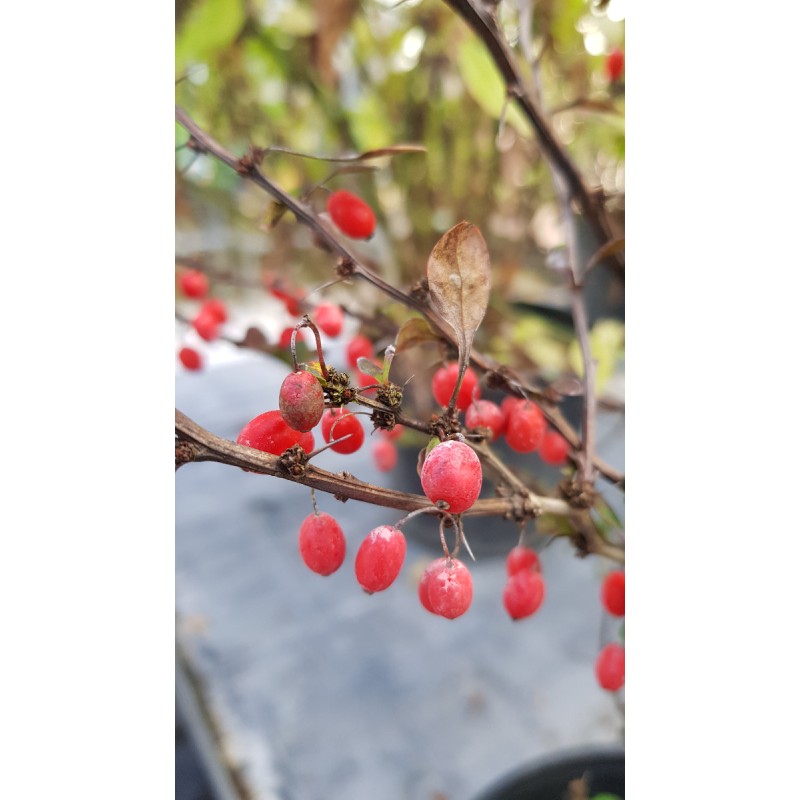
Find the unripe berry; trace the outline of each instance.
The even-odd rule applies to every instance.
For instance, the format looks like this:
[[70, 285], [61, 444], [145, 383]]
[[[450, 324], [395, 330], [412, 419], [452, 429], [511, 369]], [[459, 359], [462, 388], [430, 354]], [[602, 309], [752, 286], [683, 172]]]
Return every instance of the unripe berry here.
[[488, 437], [489, 441], [493, 441], [499, 437], [503, 429], [504, 418], [503, 413], [498, 405], [491, 401], [479, 399], [475, 401], [466, 409], [465, 420], [467, 427], [473, 429], [484, 428], [489, 429], [490, 432]]
[[432, 563], [426, 571], [427, 577], [423, 575], [427, 589], [427, 597], [429, 608], [433, 613], [448, 619], [454, 619], [464, 614], [470, 607], [473, 595], [473, 585], [470, 572], [462, 562], [454, 558], [448, 559], [440, 559]]
[[509, 553], [506, 561], [507, 575], [512, 576], [523, 571], [541, 571], [540, 563], [537, 553], [531, 548], [521, 545], [516, 545]]
[[544, 600], [545, 588], [544, 582], [540, 573], [527, 570], [523, 570], [509, 577], [503, 592], [503, 604], [506, 610], [513, 620], [521, 619], [532, 615], [538, 610]]
[[349, 366], [355, 370], [357, 367], [357, 362], [359, 357], [373, 358], [375, 354], [372, 342], [365, 336], [360, 334], [353, 337], [346, 347], [346, 355]]
[[453, 514], [462, 513], [472, 506], [480, 493], [482, 482], [482, 472], [480, 462], [474, 451], [467, 445], [459, 441], [449, 440], [436, 445], [428, 454], [423, 464], [420, 477], [423, 490], [427, 497], [435, 504], [439, 501], [444, 501], [449, 504], [448, 511]]
[[360, 546], [355, 559], [355, 572], [358, 583], [369, 594], [387, 589], [395, 580], [399, 574], [404, 562], [406, 551], [406, 541], [403, 532], [393, 526], [383, 525], [372, 530], [367, 536]]
[[219, 337], [220, 320], [212, 313], [201, 310], [195, 318], [193, 322], [193, 326], [200, 337], [207, 341], [212, 341]]
[[200, 354], [192, 348], [188, 347], [183, 347], [179, 352], [179, 358], [184, 367], [189, 370], [196, 371], [202, 369], [202, 360]]
[[338, 439], [347, 438], [331, 447], [333, 451], [344, 454], [349, 454], [358, 450], [363, 443], [365, 435], [364, 430], [357, 416], [348, 411], [338, 408], [325, 410], [321, 419], [321, 427], [323, 438], [327, 442]]
[[314, 319], [319, 329], [329, 336], [336, 338], [341, 332], [344, 321], [344, 314], [340, 306], [325, 302], [318, 305], [314, 313]]
[[289, 427], [283, 418], [279, 410], [272, 410], [259, 415], [246, 424], [237, 438], [236, 443], [276, 455], [280, 455], [288, 448], [298, 443], [308, 454], [314, 450], [314, 439], [312, 433], [301, 433]]
[[385, 472], [389, 472], [396, 466], [398, 459], [398, 453], [397, 448], [394, 443], [384, 438], [379, 438], [375, 443], [373, 447], [373, 454], [376, 466], [379, 471]]
[[625, 649], [617, 643], [609, 643], [603, 647], [597, 657], [595, 664], [595, 674], [599, 684], [602, 688], [611, 691], [618, 691], [624, 684], [625, 662]]
[[532, 403], [526, 401], [522, 401], [510, 407], [505, 436], [509, 447], [518, 452], [527, 453], [535, 451], [540, 445], [543, 439], [546, 428], [546, 420], [540, 409]]
[[228, 321], [228, 312], [225, 304], [221, 299], [212, 298], [203, 303], [200, 312], [209, 314], [217, 319], [221, 323]]
[[[438, 369], [434, 374], [432, 380], [432, 390], [434, 397], [439, 404], [444, 407], [448, 406], [458, 378], [458, 364], [453, 362]], [[455, 407], [464, 412], [473, 401], [473, 392], [476, 399], [480, 397], [480, 389], [478, 376], [471, 367], [467, 367], [456, 399]]]
[[556, 466], [566, 463], [567, 458], [569, 451], [569, 444], [565, 438], [555, 430], [548, 430], [544, 434], [540, 448], [540, 457], [545, 463]]
[[330, 195], [327, 202], [327, 209], [334, 224], [347, 236], [358, 239], [367, 239], [372, 236], [376, 225], [375, 215], [370, 206], [357, 196], [344, 190], [337, 190]]
[[604, 607], [611, 615], [620, 617], [625, 615], [625, 575], [624, 571], [619, 570], [610, 573], [606, 576], [603, 582], [601, 592], [601, 600]]
[[181, 272], [179, 276], [179, 286], [181, 290], [186, 297], [197, 299], [204, 297], [207, 293], [209, 288], [209, 282], [207, 277], [201, 271], [190, 269]]
[[324, 396], [322, 388], [316, 377], [308, 371], [299, 371], [289, 374], [283, 381], [279, 395], [279, 406], [282, 417], [290, 427], [297, 431], [304, 432], [309, 431], [319, 423], [324, 411]]
[[624, 69], [624, 54], [620, 49], [615, 47], [607, 54], [605, 65], [606, 74], [612, 83], [620, 79]]
[[313, 571], [321, 575], [327, 576], [338, 570], [345, 558], [346, 546], [346, 541], [340, 525], [331, 515], [324, 513], [310, 514], [302, 523], [299, 534], [299, 550], [304, 563]]

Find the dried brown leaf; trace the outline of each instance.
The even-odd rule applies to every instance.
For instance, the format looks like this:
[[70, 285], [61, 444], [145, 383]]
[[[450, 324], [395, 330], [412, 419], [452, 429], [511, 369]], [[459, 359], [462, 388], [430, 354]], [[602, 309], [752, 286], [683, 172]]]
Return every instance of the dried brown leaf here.
[[574, 376], [568, 375], [561, 375], [552, 382], [549, 387], [560, 395], [569, 397], [574, 396], [579, 396], [583, 394], [583, 385], [581, 381]]
[[432, 331], [427, 322], [421, 318], [413, 318], [406, 321], [399, 330], [395, 342], [395, 352], [399, 353], [424, 343], [434, 341], [438, 341], [439, 337]]

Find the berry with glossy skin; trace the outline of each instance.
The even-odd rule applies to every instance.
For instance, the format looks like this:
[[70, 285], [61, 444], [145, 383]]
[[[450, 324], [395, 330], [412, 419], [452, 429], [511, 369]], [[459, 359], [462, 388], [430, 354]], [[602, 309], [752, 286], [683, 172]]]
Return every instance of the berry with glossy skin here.
[[228, 321], [228, 312], [225, 303], [219, 299], [213, 298], [204, 302], [199, 313], [204, 313], [209, 314], [217, 319], [221, 323]]
[[288, 448], [298, 443], [308, 454], [314, 450], [314, 441], [313, 434], [298, 432], [287, 425], [281, 414], [280, 410], [270, 410], [256, 417], [246, 424], [235, 441], [239, 444], [276, 455], [280, 455]]
[[201, 271], [190, 269], [181, 272], [179, 276], [179, 286], [181, 290], [186, 297], [197, 299], [204, 297], [207, 293], [209, 289], [209, 282], [207, 277]]
[[533, 571], [540, 572], [541, 570], [539, 559], [537, 553], [531, 548], [521, 545], [516, 545], [509, 553], [506, 562], [507, 575], [512, 576], [523, 571]]
[[[448, 406], [458, 378], [458, 364], [453, 362], [438, 369], [434, 374], [432, 380], [432, 390], [434, 397], [439, 404], [444, 407]], [[461, 411], [465, 411], [473, 401], [473, 392], [476, 399], [480, 397], [480, 388], [477, 375], [471, 367], [467, 367], [462, 383], [457, 396], [455, 406]]]
[[611, 615], [621, 617], [625, 615], [625, 572], [619, 570], [607, 574], [603, 582], [601, 590], [601, 600], [604, 607]]
[[195, 318], [193, 322], [193, 326], [200, 337], [206, 341], [212, 341], [219, 337], [220, 322], [217, 316], [210, 312], [201, 310]]
[[503, 604], [506, 610], [513, 620], [517, 620], [533, 615], [540, 607], [544, 599], [545, 587], [543, 579], [540, 573], [527, 570], [523, 570], [509, 577], [503, 592]]
[[302, 523], [299, 534], [299, 550], [304, 563], [314, 572], [324, 576], [329, 575], [338, 570], [345, 558], [346, 542], [342, 529], [336, 520], [330, 515], [326, 513], [313, 514], [312, 512]]
[[455, 558], [447, 559], [442, 558], [432, 563], [427, 569], [423, 577], [427, 591], [428, 606], [422, 598], [422, 587], [420, 587], [420, 598], [424, 606], [433, 613], [448, 619], [454, 619], [464, 614], [470, 607], [473, 595], [473, 585], [470, 572], [462, 562]]
[[183, 347], [179, 352], [179, 358], [184, 367], [189, 370], [194, 371], [200, 370], [202, 367], [202, 360], [200, 354], [192, 348], [188, 347]]
[[488, 400], [476, 400], [466, 409], [465, 420], [467, 427], [472, 429], [485, 428], [490, 430], [489, 441], [493, 441], [501, 435], [503, 429], [504, 417], [502, 410], [496, 403]]
[[611, 82], [616, 82], [622, 75], [624, 68], [624, 55], [621, 49], [617, 48], [613, 48], [607, 55], [605, 65], [605, 70], [608, 77]]
[[385, 472], [389, 472], [396, 466], [398, 459], [398, 453], [396, 445], [392, 442], [382, 437], [377, 440], [373, 446], [373, 455], [376, 466], [379, 471]]
[[365, 336], [360, 334], [353, 337], [348, 343], [346, 347], [346, 355], [349, 366], [354, 369], [357, 369], [357, 361], [359, 357], [374, 358], [374, 348], [372, 342]]
[[337, 190], [330, 195], [327, 202], [327, 209], [334, 224], [347, 236], [358, 239], [367, 239], [371, 237], [375, 229], [376, 219], [373, 211], [370, 206], [357, 196], [344, 190]]
[[480, 462], [472, 448], [462, 442], [452, 440], [441, 443], [432, 448], [425, 459], [420, 476], [423, 491], [434, 504], [441, 500], [449, 504], [449, 512], [455, 514], [464, 512], [473, 505], [480, 492], [482, 484], [482, 472]]
[[617, 643], [611, 643], [604, 646], [598, 655], [595, 664], [595, 674], [599, 684], [602, 688], [611, 691], [618, 691], [624, 684], [625, 662], [625, 649]]
[[348, 436], [349, 437], [331, 447], [333, 451], [344, 454], [349, 454], [355, 452], [362, 446], [365, 437], [364, 430], [357, 416], [348, 411], [338, 408], [325, 410], [321, 419], [321, 429], [324, 440], [328, 442]]
[[540, 458], [546, 463], [555, 466], [562, 465], [566, 463], [569, 450], [569, 444], [565, 438], [555, 430], [547, 430], [544, 435], [540, 447]]
[[546, 420], [540, 409], [532, 403], [524, 400], [510, 406], [508, 420], [505, 435], [509, 447], [518, 452], [525, 453], [533, 452], [541, 445], [546, 429]]
[[314, 375], [306, 371], [300, 371], [289, 374], [283, 381], [279, 394], [279, 406], [281, 414], [289, 427], [301, 432], [308, 432], [318, 424], [324, 411], [324, 395], [321, 385]]
[[319, 304], [314, 313], [314, 320], [321, 331], [333, 338], [337, 337], [341, 332], [344, 321], [344, 313], [340, 306], [325, 302]]
[[359, 585], [370, 594], [387, 589], [397, 578], [402, 568], [406, 552], [406, 541], [403, 532], [393, 526], [383, 525], [372, 530], [367, 536], [360, 546], [355, 559], [355, 572]]

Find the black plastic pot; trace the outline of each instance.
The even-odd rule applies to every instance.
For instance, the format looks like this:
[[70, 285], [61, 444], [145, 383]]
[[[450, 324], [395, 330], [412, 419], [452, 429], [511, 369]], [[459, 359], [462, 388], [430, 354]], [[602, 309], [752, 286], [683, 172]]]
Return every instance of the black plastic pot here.
[[602, 793], [608, 793], [624, 799], [624, 751], [620, 748], [590, 748], [568, 751], [537, 760], [516, 770], [500, 779], [472, 800], [566, 800], [569, 782], [582, 778], [586, 781], [589, 798]]

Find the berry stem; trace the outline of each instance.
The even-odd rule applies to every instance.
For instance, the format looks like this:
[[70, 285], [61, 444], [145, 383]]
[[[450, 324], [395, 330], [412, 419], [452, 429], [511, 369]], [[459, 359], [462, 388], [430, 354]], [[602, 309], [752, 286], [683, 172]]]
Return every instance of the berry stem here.
[[326, 382], [329, 378], [329, 374], [323, 357], [321, 340], [318, 328], [312, 320], [305, 314], [302, 321], [296, 325], [292, 333], [290, 345], [294, 369], [298, 371], [295, 342], [298, 331], [302, 328], [307, 327], [311, 329], [315, 337], [319, 364], [322, 375]]

